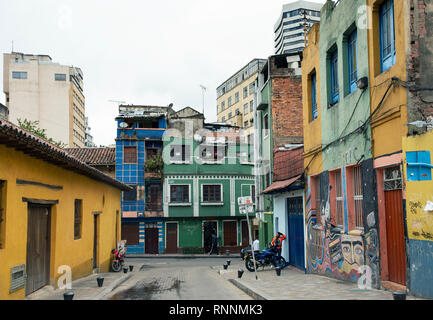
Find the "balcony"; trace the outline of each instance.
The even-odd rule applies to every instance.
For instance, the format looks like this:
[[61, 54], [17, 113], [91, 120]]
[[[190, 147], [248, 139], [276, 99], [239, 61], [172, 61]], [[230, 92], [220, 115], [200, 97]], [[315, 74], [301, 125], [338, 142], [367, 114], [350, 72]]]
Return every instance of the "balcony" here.
[[118, 128], [118, 132], [117, 136], [122, 139], [128, 138], [144, 140], [148, 139], [157, 140], [162, 140], [162, 137], [166, 129], [162, 128]]
[[162, 201], [158, 202], [148, 203], [145, 204], [145, 210], [144, 215], [146, 218], [155, 217], [163, 217], [163, 208]]

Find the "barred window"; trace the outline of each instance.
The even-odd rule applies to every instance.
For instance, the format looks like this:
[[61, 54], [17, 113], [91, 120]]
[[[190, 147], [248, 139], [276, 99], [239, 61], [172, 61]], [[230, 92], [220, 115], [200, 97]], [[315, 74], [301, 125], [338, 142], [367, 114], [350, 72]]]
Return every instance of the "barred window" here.
[[124, 149], [124, 163], [128, 164], [129, 163], [137, 163], [137, 147], [135, 146], [125, 146]]

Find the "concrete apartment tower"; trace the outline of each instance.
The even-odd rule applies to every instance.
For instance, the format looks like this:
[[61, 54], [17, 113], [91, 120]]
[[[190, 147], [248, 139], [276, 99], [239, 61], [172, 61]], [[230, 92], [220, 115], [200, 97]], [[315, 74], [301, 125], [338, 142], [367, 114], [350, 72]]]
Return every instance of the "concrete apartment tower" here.
[[49, 55], [36, 55], [13, 52], [4, 54], [3, 90], [6, 96], [6, 105], [9, 110], [9, 121], [18, 125], [18, 119], [24, 120], [39, 121], [39, 127], [45, 129], [48, 137], [65, 144], [69, 147], [84, 147], [86, 134], [85, 119], [85, 99], [83, 93], [83, 74], [80, 68], [54, 63]]
[[220, 123], [230, 124], [245, 129], [245, 136], [252, 144], [254, 129], [253, 119], [254, 121], [253, 112], [254, 108], [253, 104], [255, 89], [255, 81], [259, 72], [266, 62], [266, 59], [254, 59], [227, 79], [221, 85], [217, 87], [217, 121]]
[[313, 23], [320, 23], [320, 11], [324, 3], [319, 3], [301, 0], [283, 5], [281, 14], [274, 26], [274, 50], [275, 54], [284, 54], [289, 53], [302, 52], [305, 47], [305, 37]]

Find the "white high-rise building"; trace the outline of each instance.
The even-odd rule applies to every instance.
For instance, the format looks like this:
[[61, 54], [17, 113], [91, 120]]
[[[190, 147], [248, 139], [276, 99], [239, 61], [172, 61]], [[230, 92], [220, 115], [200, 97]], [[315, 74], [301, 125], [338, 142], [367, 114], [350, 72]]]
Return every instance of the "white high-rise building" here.
[[84, 147], [86, 134], [85, 121], [85, 98], [83, 92], [83, 74], [80, 68], [54, 63], [49, 55], [38, 55], [13, 52], [4, 54], [3, 85], [3, 90], [6, 96], [6, 105], [9, 110], [9, 121], [15, 124], [20, 120], [38, 121], [40, 128], [46, 130], [47, 137], [64, 144], [69, 147]]
[[[281, 54], [298, 52], [302, 52], [305, 46], [305, 39], [306, 33], [313, 24], [320, 21], [320, 11], [324, 3], [318, 3], [300, 0], [287, 4], [283, 5], [281, 14], [274, 26], [274, 50], [275, 54]], [[307, 31], [305, 31], [305, 23], [304, 18], [306, 18], [307, 25], [306, 27]]]

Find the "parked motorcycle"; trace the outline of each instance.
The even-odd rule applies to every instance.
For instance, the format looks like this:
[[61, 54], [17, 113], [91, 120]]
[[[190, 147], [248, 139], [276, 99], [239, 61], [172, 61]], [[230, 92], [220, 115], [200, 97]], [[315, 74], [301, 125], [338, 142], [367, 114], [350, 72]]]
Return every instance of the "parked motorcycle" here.
[[[273, 249], [265, 249], [261, 251], [254, 251], [254, 257], [256, 264], [256, 268], [262, 267], [262, 269], [267, 266], [271, 266], [280, 267], [282, 270], [286, 266], [286, 262], [284, 258], [276, 253]], [[252, 254], [251, 250], [244, 252], [246, 254], [245, 261], [245, 266], [248, 271], [254, 272], [254, 263]]]
[[112, 271], [117, 272], [121, 271], [124, 265], [124, 259], [126, 252], [126, 244], [124, 241], [120, 241], [117, 246], [117, 249], [113, 249], [111, 252], [114, 256], [114, 258], [111, 264], [111, 267]]

